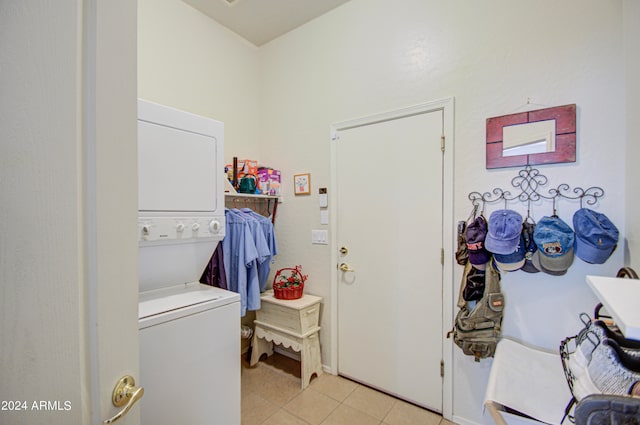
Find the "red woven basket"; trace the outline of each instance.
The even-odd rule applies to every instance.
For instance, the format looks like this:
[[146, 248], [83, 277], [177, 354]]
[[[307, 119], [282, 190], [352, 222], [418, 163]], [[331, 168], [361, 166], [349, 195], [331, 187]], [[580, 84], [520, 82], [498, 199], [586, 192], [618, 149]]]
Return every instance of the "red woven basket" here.
[[[306, 276], [302, 275], [299, 266], [294, 268], [285, 268], [278, 270], [274, 278], [272, 287], [274, 291], [274, 297], [278, 299], [287, 300], [292, 300], [301, 298], [303, 296], [304, 282], [306, 280]], [[291, 271], [292, 278], [295, 276], [295, 280], [300, 283], [293, 286], [285, 286], [287, 282], [287, 278], [281, 276], [282, 272]]]

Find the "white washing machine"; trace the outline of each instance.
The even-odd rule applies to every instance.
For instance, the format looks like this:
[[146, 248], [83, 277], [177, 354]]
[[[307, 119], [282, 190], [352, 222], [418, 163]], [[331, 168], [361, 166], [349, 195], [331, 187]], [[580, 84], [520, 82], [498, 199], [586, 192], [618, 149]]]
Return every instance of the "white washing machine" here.
[[143, 293], [139, 299], [140, 365], [141, 382], [145, 388], [145, 394], [141, 401], [142, 423], [151, 425], [174, 424], [221, 424], [240, 424], [240, 379], [239, 296], [234, 293], [196, 283], [191, 283]]
[[225, 236], [223, 148], [224, 128], [221, 122], [139, 99], [138, 107], [139, 231], [139, 291], [140, 381], [145, 389], [144, 397], [140, 400], [142, 425], [203, 424], [240, 425], [240, 303], [238, 294], [198, 283], [200, 277], [216, 246]]

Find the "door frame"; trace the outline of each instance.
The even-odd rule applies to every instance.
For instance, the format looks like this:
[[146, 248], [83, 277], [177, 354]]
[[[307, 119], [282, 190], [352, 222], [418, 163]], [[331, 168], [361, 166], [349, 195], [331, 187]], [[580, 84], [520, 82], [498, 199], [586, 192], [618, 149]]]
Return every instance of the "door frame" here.
[[[330, 127], [330, 215], [337, 218], [337, 143], [340, 131], [391, 120], [438, 111], [443, 112], [443, 133], [445, 144], [443, 159], [443, 225], [442, 234], [444, 254], [442, 293], [443, 302], [442, 319], [443, 328], [442, 339], [444, 370], [442, 402], [442, 414], [445, 419], [451, 420], [453, 408], [453, 342], [446, 338], [446, 331], [453, 326], [453, 267], [455, 232], [453, 215], [454, 198], [454, 97], [444, 98], [390, 111], [353, 119], [332, 123]], [[330, 358], [331, 362], [330, 373], [338, 374], [338, 270], [332, 266], [338, 264], [337, 226], [332, 224], [330, 231], [331, 264], [332, 268], [330, 289], [331, 341]]]

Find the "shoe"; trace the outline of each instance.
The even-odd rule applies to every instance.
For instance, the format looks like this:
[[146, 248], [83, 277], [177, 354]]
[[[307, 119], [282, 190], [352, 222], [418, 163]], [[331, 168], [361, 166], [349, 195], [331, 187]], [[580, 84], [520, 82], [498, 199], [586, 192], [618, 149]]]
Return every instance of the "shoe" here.
[[593, 352], [600, 344], [602, 337], [598, 332], [593, 330], [591, 325], [585, 332], [581, 332], [576, 338], [576, 347], [573, 353], [569, 354], [567, 364], [570, 371], [575, 380], [577, 379], [585, 372], [592, 357]]
[[640, 350], [640, 341], [626, 338], [618, 331], [613, 330], [607, 326], [605, 322], [601, 320], [596, 320], [591, 324], [597, 327], [604, 332], [604, 336], [609, 339], [614, 340], [621, 348], [625, 349]]
[[574, 416], [576, 425], [640, 425], [640, 398], [625, 396], [601, 395], [590, 395], [578, 403], [576, 407]]
[[597, 320], [587, 325], [576, 337], [576, 349], [568, 358], [568, 366], [573, 376], [576, 380], [585, 372], [588, 366], [594, 352], [603, 340], [607, 339], [615, 341], [622, 350], [631, 357], [636, 359], [640, 359], [640, 341], [628, 339], [616, 332], [612, 330], [602, 321]]
[[585, 373], [579, 376], [573, 384], [574, 396], [579, 401], [591, 394], [629, 395], [640, 380], [640, 359], [631, 356], [621, 349], [617, 343], [610, 339], [603, 339], [593, 353]]

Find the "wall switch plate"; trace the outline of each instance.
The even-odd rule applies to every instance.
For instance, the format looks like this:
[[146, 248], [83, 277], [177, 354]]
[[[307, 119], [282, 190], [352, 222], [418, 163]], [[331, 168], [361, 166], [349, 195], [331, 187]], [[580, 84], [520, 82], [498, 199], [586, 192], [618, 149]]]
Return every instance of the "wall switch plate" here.
[[328, 199], [327, 188], [319, 188], [319, 196], [318, 198], [320, 208], [324, 208], [328, 207]]
[[329, 223], [329, 211], [325, 209], [320, 211], [320, 224], [323, 225], [328, 225]]
[[328, 243], [328, 230], [312, 230], [312, 244], [320, 244], [327, 245]]

